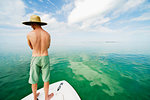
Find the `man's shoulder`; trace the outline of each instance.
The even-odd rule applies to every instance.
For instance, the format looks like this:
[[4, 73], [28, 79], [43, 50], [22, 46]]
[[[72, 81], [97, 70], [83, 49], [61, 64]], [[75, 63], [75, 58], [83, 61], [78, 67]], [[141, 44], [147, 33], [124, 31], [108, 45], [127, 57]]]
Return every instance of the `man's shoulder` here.
[[49, 36], [51, 35], [46, 31], [44, 29], [43, 32], [47, 34]]
[[33, 30], [28, 33], [31, 34], [35, 33], [35, 30]]
[[44, 32], [49, 34], [46, 30], [43, 29], [43, 33]]
[[34, 31], [32, 31], [28, 33], [27, 36], [28, 39], [32, 36], [33, 32]]
[[35, 30], [31, 31], [26, 35], [29, 36], [35, 33], [34, 31]]

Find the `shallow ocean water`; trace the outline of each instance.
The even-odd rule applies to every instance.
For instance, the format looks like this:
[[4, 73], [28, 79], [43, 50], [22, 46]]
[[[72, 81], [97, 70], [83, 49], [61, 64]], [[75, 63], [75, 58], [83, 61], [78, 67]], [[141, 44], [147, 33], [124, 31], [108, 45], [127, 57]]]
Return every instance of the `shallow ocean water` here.
[[[85, 49], [79, 50], [75, 50], [55, 52], [49, 52], [51, 72], [50, 84], [61, 80], [65, 80], [69, 82], [75, 89], [81, 98], [83, 100], [140, 100], [150, 100], [150, 92], [149, 94], [150, 88], [150, 54], [123, 53], [107, 52], [103, 53], [101, 50]], [[0, 96], [0, 100], [19, 100], [32, 92], [30, 84], [28, 84], [29, 72], [30, 67], [31, 53], [25, 52], [0, 52], [0, 89], [1, 91]], [[43, 88], [43, 83], [42, 78], [40, 77], [38, 85], [38, 88]]]

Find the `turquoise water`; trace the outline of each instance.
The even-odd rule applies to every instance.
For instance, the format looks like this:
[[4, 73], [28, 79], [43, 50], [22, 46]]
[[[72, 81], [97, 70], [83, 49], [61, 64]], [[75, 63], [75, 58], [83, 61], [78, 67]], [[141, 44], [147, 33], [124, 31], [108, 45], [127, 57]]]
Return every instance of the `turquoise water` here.
[[[148, 54], [127, 53], [107, 52], [102, 52], [101, 50], [89, 49], [85, 49], [71, 50], [65, 51], [65, 50], [57, 52], [54, 51], [49, 53], [50, 59], [51, 72], [51, 76], [50, 83], [53, 83], [61, 80], [65, 80], [69, 82], [75, 89], [81, 98], [83, 100], [150, 100], [150, 55]], [[0, 51], [0, 89], [1, 91], [0, 96], [0, 100], [19, 100], [25, 96], [31, 93], [31, 87], [28, 83], [29, 73], [29, 69], [31, 57], [31, 52], [16, 52]], [[38, 88], [43, 88], [43, 83], [41, 77], [40, 78]]]

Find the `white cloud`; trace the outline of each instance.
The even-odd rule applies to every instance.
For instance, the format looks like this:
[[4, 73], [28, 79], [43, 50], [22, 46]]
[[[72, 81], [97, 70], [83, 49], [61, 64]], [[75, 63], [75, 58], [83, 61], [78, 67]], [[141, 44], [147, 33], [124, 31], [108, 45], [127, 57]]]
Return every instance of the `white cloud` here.
[[92, 31], [103, 32], [110, 32], [111, 29], [108, 28], [101, 25], [109, 21], [111, 19], [108, 17], [104, 18], [103, 16], [96, 16], [92, 18], [90, 18], [87, 20], [83, 21], [80, 27], [80, 29], [88, 31]]
[[114, 17], [115, 16], [118, 16], [122, 13], [126, 12], [133, 9], [134, 8], [135, 8], [144, 2], [146, 0], [127, 0], [129, 1], [123, 0], [118, 0], [118, 3], [114, 9], [116, 10], [113, 12]]
[[[115, 4], [114, 1], [114, 0], [81, 0], [72, 1], [64, 5], [61, 10], [55, 12], [58, 14], [59, 12], [59, 14], [63, 13], [67, 15], [68, 15], [70, 11], [70, 15], [68, 17], [68, 23], [62, 22], [58, 22], [55, 17], [53, 17], [51, 13], [46, 14], [46, 13], [39, 12], [35, 11], [34, 12], [27, 15], [25, 15], [25, 6], [22, 0], [16, 0], [12, 1], [8, 0], [6, 0], [0, 4], [1, 8], [0, 13], [1, 14], [0, 19], [0, 25], [8, 25], [20, 27], [24, 27], [23, 26], [20, 22], [25, 21], [29, 20], [29, 19], [32, 14], [36, 14], [40, 16], [41, 16], [42, 20], [46, 21], [48, 24], [49, 30], [56, 33], [64, 33], [64, 34], [78, 31], [82, 32], [82, 31], [86, 32], [84, 31], [107, 32], [112, 32], [112, 30], [108, 28], [103, 26], [103, 24], [108, 22], [113, 19], [109, 16], [109, 17], [104, 16], [111, 11], [118, 5], [120, 4], [123, 7], [119, 8], [123, 10], [121, 11], [126, 11], [130, 8], [132, 8], [140, 4], [144, 0], [138, 0], [134, 4], [132, 0], [127, 1], [127, 2], [119, 0], [115, 0]], [[115, 11], [119, 13], [119, 10], [117, 10]], [[70, 23], [74, 23], [75, 24], [70, 24]], [[73, 8], [74, 6], [75, 4], [75, 8]], [[121, 7], [119, 6], [117, 6], [117, 7]], [[80, 24], [77, 23], [80, 22]], [[51, 2], [50, 0], [48, 1]], [[130, 7], [125, 7], [128, 6]]]
[[[53, 17], [51, 13], [46, 13], [35, 11], [26, 15], [25, 8], [26, 7], [23, 1], [21, 0], [6, 0], [1, 3], [0, 4], [1, 7], [0, 12], [0, 25], [4, 25], [10, 27], [8, 26], [12, 26], [15, 28], [13, 29], [12, 27], [13, 33], [13, 34], [18, 33], [19, 30], [20, 33], [28, 32], [23, 29], [27, 28], [26, 29], [29, 27], [23, 25], [22, 22], [25, 21], [29, 21], [31, 15], [35, 14], [40, 16], [42, 21], [49, 23], [47, 24], [49, 25], [45, 28], [50, 32], [56, 33], [54, 35], [60, 36], [64, 36], [63, 35], [73, 31], [74, 30], [76, 30], [76, 25], [70, 26], [66, 23], [62, 22], [58, 22], [55, 17]], [[6, 33], [6, 31], [9, 35], [9, 31], [11, 33], [7, 28], [1, 28], [1, 33]], [[22, 32], [21, 31], [22, 29]]]
[[74, 4], [75, 3], [72, 2], [68, 3], [62, 6], [62, 8], [60, 10], [56, 11], [56, 14], [63, 14], [68, 16], [69, 12], [70, 13], [74, 6]]
[[98, 18], [97, 16], [101, 17], [102, 16], [104, 17], [105, 16], [109, 13], [110, 13], [114, 16], [119, 16], [119, 14], [127, 11], [132, 9], [133, 8], [134, 8], [143, 3], [146, 0], [127, 0], [129, 1], [125, 0], [76, 0], [75, 3], [75, 8], [73, 9], [68, 17], [68, 23], [76, 23], [85, 21], [96, 16]]
[[141, 21], [150, 20], [150, 13], [145, 13], [140, 16], [132, 19], [130, 20], [132, 21]]
[[0, 19], [0, 25], [7, 25], [14, 26], [18, 26], [20, 25], [23, 18], [22, 16], [24, 16], [25, 12], [25, 6], [22, 0], [4, 0], [4, 1], [0, 3], [0, 8], [1, 6], [0, 12], [0, 16], [1, 14]]
[[[124, 13], [134, 8], [135, 8], [144, 2], [146, 0], [75, 0], [74, 4], [75, 6], [71, 12], [70, 13], [68, 17], [68, 24], [73, 25], [71, 24], [77, 23], [80, 27], [80, 29], [85, 31], [104, 32], [114, 32], [113, 30], [108, 28], [109, 27], [104, 26], [103, 24], [107, 23], [115, 18], [116, 18], [122, 13]], [[106, 15], [110, 14], [109, 15], [109, 16]]]
[[87, 19], [88, 18], [99, 15], [101, 15], [107, 12], [107, 10], [110, 10], [113, 6], [112, 2], [114, 1], [112, 0], [76, 0], [75, 3], [75, 7], [72, 11], [68, 17], [68, 22], [70, 23], [74, 23], [82, 21]]

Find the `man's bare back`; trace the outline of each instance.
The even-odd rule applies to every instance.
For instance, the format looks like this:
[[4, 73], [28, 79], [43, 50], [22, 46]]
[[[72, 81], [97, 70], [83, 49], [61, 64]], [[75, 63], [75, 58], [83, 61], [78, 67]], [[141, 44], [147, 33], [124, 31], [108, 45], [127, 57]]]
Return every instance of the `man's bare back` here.
[[27, 37], [28, 43], [30, 47], [33, 51], [32, 52], [32, 56], [47, 56], [48, 54], [48, 49], [50, 45], [51, 39], [49, 33], [44, 30], [41, 28], [37, 29], [36, 29], [32, 31], [29, 33], [28, 33]]

